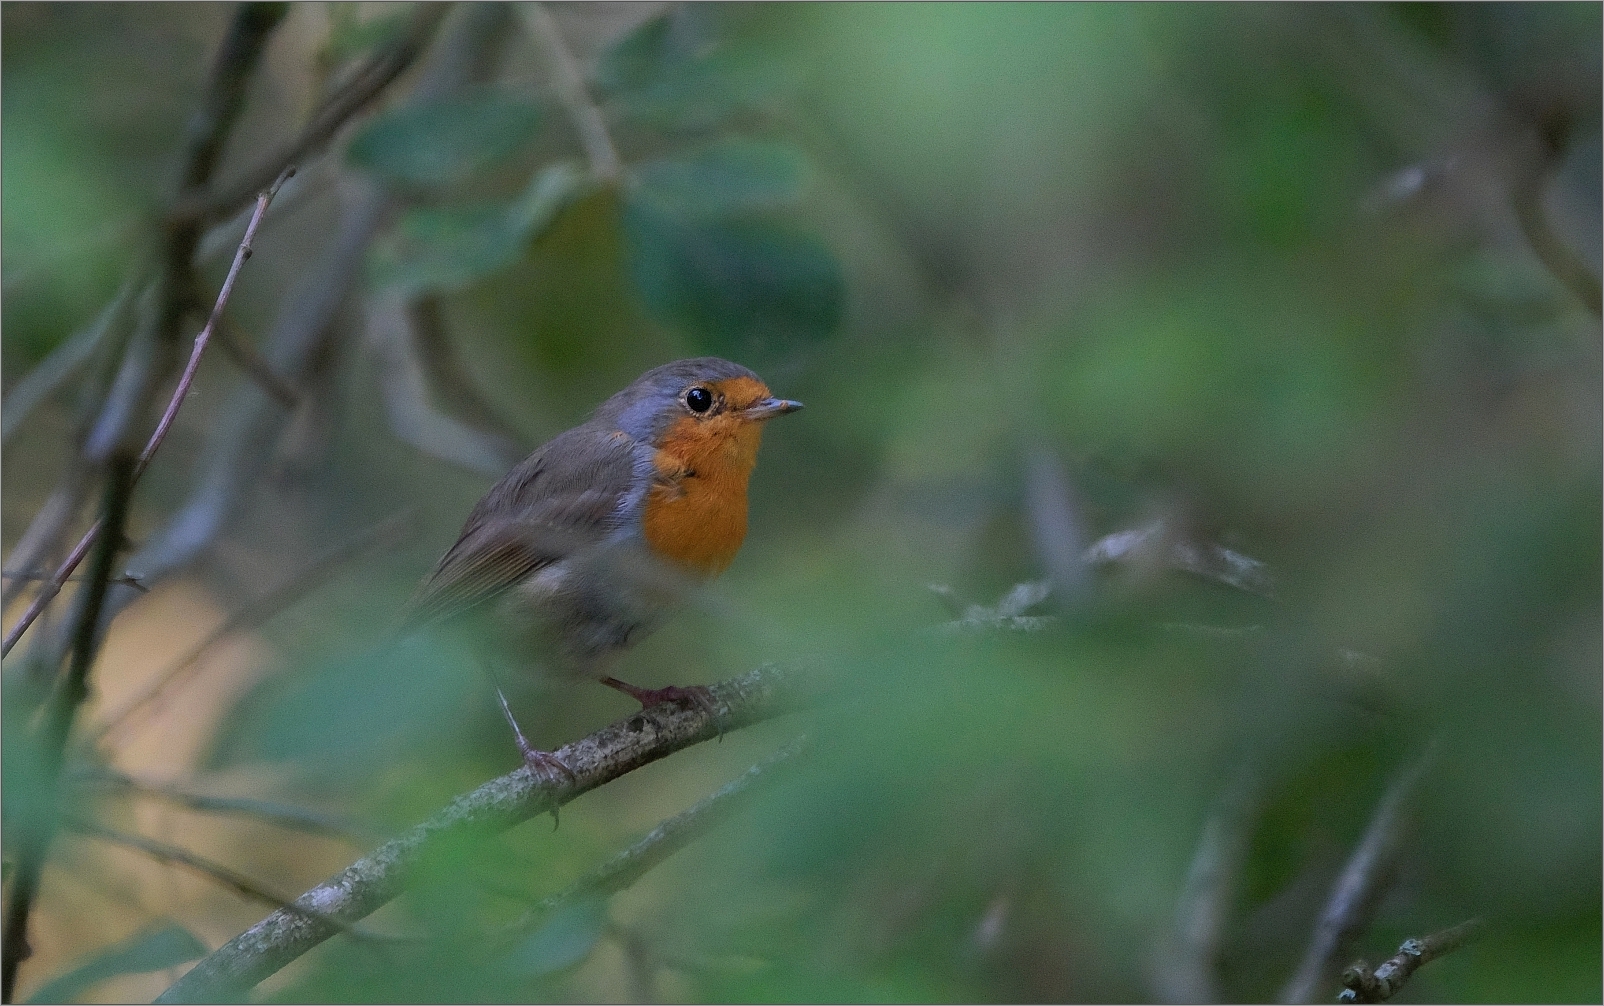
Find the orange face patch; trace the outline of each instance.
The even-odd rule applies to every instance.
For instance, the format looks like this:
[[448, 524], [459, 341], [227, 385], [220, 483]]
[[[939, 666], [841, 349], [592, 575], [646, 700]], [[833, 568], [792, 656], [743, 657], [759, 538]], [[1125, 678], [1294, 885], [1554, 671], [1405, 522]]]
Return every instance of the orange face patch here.
[[708, 418], [686, 415], [675, 421], [661, 437], [653, 460], [657, 476], [644, 504], [643, 525], [647, 543], [659, 556], [707, 576], [715, 576], [731, 563], [747, 532], [747, 487], [762, 437], [762, 423], [746, 418], [740, 411], [771, 394], [767, 386], [753, 378], [739, 377], [707, 385], [724, 400], [724, 408]]

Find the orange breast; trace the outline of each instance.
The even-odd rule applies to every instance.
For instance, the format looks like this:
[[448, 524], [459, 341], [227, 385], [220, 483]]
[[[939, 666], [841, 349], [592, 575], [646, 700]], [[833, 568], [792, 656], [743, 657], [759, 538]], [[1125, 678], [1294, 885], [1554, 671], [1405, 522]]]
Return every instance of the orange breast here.
[[644, 503], [643, 523], [645, 539], [657, 555], [710, 578], [723, 571], [732, 562], [744, 538], [747, 526], [747, 488], [761, 438], [761, 424], [723, 415], [708, 421], [683, 418], [663, 437], [653, 461], [658, 475]]

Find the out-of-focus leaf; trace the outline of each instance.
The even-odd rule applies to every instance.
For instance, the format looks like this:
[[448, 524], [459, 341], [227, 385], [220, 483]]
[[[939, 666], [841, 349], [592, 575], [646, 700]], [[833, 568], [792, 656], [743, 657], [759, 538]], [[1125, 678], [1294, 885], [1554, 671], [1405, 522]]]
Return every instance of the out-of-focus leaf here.
[[328, 8], [331, 25], [326, 47], [329, 59], [337, 63], [398, 37], [413, 19], [414, 12], [408, 5], [394, 11], [364, 20], [357, 20], [355, 4], [329, 4]]
[[737, 109], [758, 103], [775, 91], [775, 67], [770, 60], [751, 56], [718, 41], [709, 22], [710, 16], [693, 5], [677, 5], [669, 11], [642, 24], [607, 51], [598, 62], [593, 78], [596, 88], [622, 115], [660, 126], [690, 129], [714, 125]]
[[735, 138], [723, 140], [683, 156], [656, 160], [644, 164], [637, 170], [638, 196], [671, 212], [689, 216], [707, 216], [744, 213], [775, 208], [796, 201], [806, 184], [806, 164], [799, 150], [786, 144]]
[[392, 240], [374, 251], [371, 276], [377, 286], [398, 286], [411, 291], [445, 291], [458, 289], [510, 265], [536, 237], [548, 227], [562, 211], [585, 191], [586, 177], [577, 167], [565, 162], [550, 166], [536, 175], [522, 195], [511, 203], [413, 209], [402, 219]]
[[516, 972], [529, 975], [543, 975], [568, 967], [585, 959], [600, 938], [606, 922], [606, 902], [598, 899], [583, 899], [559, 907], [547, 921], [522, 941], [511, 953], [509, 963]]
[[423, 105], [404, 107], [375, 118], [353, 140], [347, 153], [351, 161], [390, 181], [418, 185], [442, 184], [458, 181], [519, 151], [535, 134], [541, 120], [537, 106], [489, 91]]
[[663, 322], [707, 337], [717, 345], [763, 337], [817, 339], [829, 334], [841, 320], [844, 283], [837, 259], [821, 241], [771, 222], [685, 220], [665, 212], [642, 199], [630, 199], [624, 213], [632, 276], [649, 310]]
[[97, 982], [119, 975], [147, 973], [171, 967], [199, 958], [208, 952], [208, 948], [186, 929], [174, 923], [168, 922], [140, 933], [90, 956], [71, 970], [40, 987], [29, 999], [28, 1003], [55, 1003], [71, 1001]]

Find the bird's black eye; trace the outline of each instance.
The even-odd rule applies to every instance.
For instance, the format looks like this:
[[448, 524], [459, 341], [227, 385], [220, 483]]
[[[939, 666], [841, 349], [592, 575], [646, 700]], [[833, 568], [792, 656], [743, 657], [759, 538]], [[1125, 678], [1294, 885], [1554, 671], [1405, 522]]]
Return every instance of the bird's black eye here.
[[694, 387], [685, 394], [685, 405], [694, 413], [706, 413], [713, 403], [713, 395], [708, 389], [701, 387]]

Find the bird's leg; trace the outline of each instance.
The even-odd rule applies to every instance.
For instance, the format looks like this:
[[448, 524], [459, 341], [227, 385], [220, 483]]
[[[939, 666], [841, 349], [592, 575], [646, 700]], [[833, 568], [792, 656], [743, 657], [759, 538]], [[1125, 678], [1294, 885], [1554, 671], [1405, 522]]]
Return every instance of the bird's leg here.
[[516, 744], [525, 764], [534, 775], [554, 781], [564, 781], [573, 785], [577, 780], [575, 774], [556, 754], [534, 748], [524, 735], [512, 712], [502, 689], [496, 684], [495, 690], [502, 712], [514, 734]]

